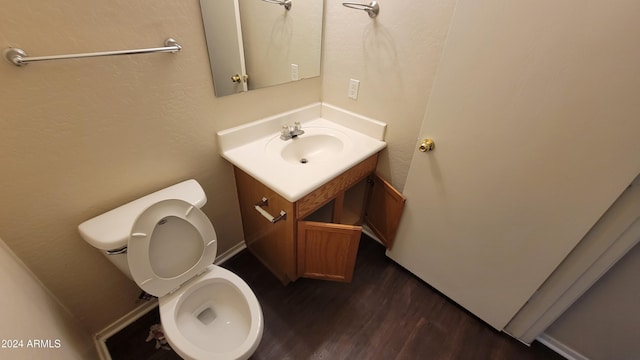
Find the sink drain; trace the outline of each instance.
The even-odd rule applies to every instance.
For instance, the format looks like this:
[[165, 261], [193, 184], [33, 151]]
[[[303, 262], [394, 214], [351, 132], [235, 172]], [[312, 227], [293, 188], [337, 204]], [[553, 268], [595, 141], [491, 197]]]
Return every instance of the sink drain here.
[[305, 158], [301, 158], [300, 161], [300, 163], [305, 164], [309, 161]]

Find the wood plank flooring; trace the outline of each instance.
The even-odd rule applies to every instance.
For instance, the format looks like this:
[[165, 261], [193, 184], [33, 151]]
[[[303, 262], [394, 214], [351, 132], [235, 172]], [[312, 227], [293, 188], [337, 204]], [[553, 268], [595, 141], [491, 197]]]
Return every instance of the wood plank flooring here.
[[[520, 360], [565, 359], [537, 342], [528, 347], [495, 330], [449, 300], [385, 256], [384, 247], [363, 235], [352, 283], [348, 284], [302, 279], [285, 287], [248, 252], [244, 251], [223, 265], [243, 278], [255, 292], [262, 306], [265, 324], [264, 334], [260, 346], [251, 358], [256, 360], [291, 359], [462, 359], [515, 359]], [[112, 359], [175, 359], [173, 352], [153, 349], [150, 343], [145, 343], [150, 350], [150, 356], [127, 351], [126, 347], [141, 347], [150, 325], [140, 323], [136, 325], [140, 334], [135, 346], [108, 340], [109, 346], [118, 347], [122, 353]], [[131, 338], [135, 335], [129, 334], [121, 338]]]
[[248, 252], [244, 252], [224, 265], [245, 280], [256, 294], [262, 306], [265, 322], [264, 338], [252, 359], [484, 359], [564, 359], [539, 343], [529, 348], [506, 335], [498, 332], [452, 302], [384, 255], [385, 248], [363, 235], [360, 246], [352, 283], [348, 284], [302, 279], [283, 288]]
[[157, 307], [133, 323], [118, 332], [107, 339], [106, 344], [112, 360], [179, 360], [183, 359], [172, 350], [156, 349], [156, 340], [146, 341], [151, 326], [160, 323], [160, 317]]

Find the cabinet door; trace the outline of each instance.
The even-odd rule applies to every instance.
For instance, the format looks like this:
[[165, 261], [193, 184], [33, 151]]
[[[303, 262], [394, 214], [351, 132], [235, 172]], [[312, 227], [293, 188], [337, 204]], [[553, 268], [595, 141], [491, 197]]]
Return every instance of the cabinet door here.
[[343, 282], [350, 282], [353, 274], [362, 227], [338, 224], [307, 221], [299, 221], [297, 242], [298, 276], [302, 277]]
[[365, 222], [371, 229], [379, 239], [383, 242], [387, 249], [392, 249], [395, 237], [403, 210], [406, 198], [387, 182], [376, 174], [371, 175], [371, 186], [369, 198], [365, 211]]

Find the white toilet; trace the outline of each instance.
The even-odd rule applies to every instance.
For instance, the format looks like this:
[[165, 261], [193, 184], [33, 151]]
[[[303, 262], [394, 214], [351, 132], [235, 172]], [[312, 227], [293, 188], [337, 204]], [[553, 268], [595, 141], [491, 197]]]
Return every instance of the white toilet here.
[[263, 317], [260, 305], [254, 293], [242, 279], [226, 269], [213, 265], [217, 250], [216, 233], [210, 221], [200, 209], [206, 202], [206, 196], [200, 185], [194, 180], [188, 180], [138, 199], [89, 220], [79, 225], [79, 231], [85, 240], [100, 250], [121, 270], [131, 278], [145, 291], [159, 298], [159, 311], [166, 338], [174, 350], [184, 359], [248, 359], [258, 347], [263, 331]]

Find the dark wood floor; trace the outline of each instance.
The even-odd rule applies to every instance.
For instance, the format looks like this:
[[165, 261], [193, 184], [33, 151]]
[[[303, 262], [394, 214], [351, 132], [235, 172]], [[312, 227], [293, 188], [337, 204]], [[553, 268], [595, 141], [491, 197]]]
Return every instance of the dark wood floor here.
[[260, 346], [252, 359], [452, 359], [565, 359], [539, 343], [530, 348], [493, 329], [453, 303], [384, 255], [384, 247], [363, 235], [352, 283], [348, 284], [302, 279], [284, 287], [248, 253], [244, 252], [224, 265], [243, 278], [255, 292], [262, 306], [265, 323], [264, 335]]
[[160, 316], [157, 307], [133, 323], [118, 332], [107, 339], [106, 343], [112, 360], [179, 360], [183, 359], [172, 350], [156, 349], [156, 343], [154, 340], [146, 341], [149, 334], [150, 327], [155, 324], [160, 324]]
[[[484, 359], [508, 359], [527, 360], [564, 358], [538, 343], [528, 347], [493, 329], [446, 298], [385, 256], [383, 246], [363, 236], [360, 246], [353, 282], [347, 284], [301, 279], [284, 287], [248, 252], [244, 251], [223, 265], [243, 278], [254, 291], [263, 308], [265, 326], [262, 342], [252, 358], [256, 360], [291, 359]], [[161, 350], [156, 351], [150, 343], [145, 343], [150, 350], [149, 356], [126, 351], [131, 346], [109, 340], [107, 345], [123, 349], [123, 353], [112, 359], [175, 359], [175, 354]], [[149, 324], [137, 324], [139, 335], [135, 346], [141, 347], [148, 333]], [[134, 335], [128, 334], [121, 337], [131, 339]]]

